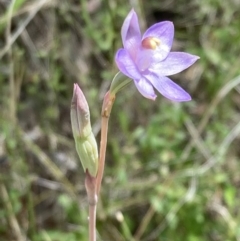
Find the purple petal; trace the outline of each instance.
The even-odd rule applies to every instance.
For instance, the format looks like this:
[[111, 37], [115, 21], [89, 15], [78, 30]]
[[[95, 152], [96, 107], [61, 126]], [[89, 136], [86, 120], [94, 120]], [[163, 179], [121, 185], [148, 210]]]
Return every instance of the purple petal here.
[[154, 64], [151, 65], [149, 69], [160, 74], [160, 75], [165, 76], [176, 74], [186, 69], [195, 63], [199, 58], [198, 56], [197, 56], [182, 52], [170, 52], [166, 59], [158, 63]]
[[132, 57], [133, 58], [135, 58], [137, 51], [141, 43], [141, 34], [137, 16], [136, 12], [132, 9], [127, 16], [124, 21], [121, 31], [122, 40], [124, 48], [128, 50], [128, 51]]
[[150, 74], [145, 76], [151, 83], [162, 95], [171, 100], [176, 102], [189, 101], [191, 100], [191, 98], [189, 94], [179, 86], [172, 81], [172, 80], [167, 77], [163, 76], [158, 76], [154, 74]]
[[139, 48], [135, 62], [135, 63], [137, 66], [139, 70], [140, 71], [144, 71], [148, 69], [151, 65], [153, 65], [152, 57], [153, 55], [152, 50], [144, 50], [141, 48]]
[[158, 62], [166, 58], [171, 49], [173, 41], [174, 33], [174, 26], [172, 22], [168, 21], [163, 21], [165, 22], [162, 22], [155, 24], [148, 29], [146, 31], [144, 34], [142, 39], [144, 39], [147, 37], [152, 37], [157, 38], [160, 42], [159, 46], [154, 50], [152, 50], [153, 54], [153, 60], [154, 62]]
[[141, 77], [141, 75], [138, 70], [135, 64], [131, 58], [127, 50], [120, 48], [117, 52], [115, 58], [116, 63], [120, 71], [125, 75], [132, 79], [140, 79]]
[[156, 95], [152, 86], [150, 82], [149, 84], [149, 81], [143, 78], [139, 80], [134, 80], [134, 82], [139, 92], [145, 97], [152, 100], [155, 100], [157, 96]]

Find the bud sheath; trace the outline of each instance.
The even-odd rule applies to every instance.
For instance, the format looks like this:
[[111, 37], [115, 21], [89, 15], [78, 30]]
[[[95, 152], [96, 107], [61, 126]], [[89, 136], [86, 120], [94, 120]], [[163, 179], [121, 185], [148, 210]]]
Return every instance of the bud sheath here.
[[71, 121], [72, 129], [76, 147], [76, 149], [82, 164], [85, 172], [87, 169], [91, 176], [96, 177], [98, 169], [98, 153], [97, 144], [94, 135], [92, 131], [90, 119], [90, 113], [87, 101], [83, 93], [77, 84], [74, 84], [74, 88], [72, 101], [71, 106]]

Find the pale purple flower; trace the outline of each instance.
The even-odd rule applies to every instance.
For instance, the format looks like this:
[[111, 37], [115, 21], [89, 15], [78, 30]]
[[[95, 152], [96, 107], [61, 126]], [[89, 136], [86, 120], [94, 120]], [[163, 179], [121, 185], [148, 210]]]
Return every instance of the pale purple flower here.
[[122, 73], [133, 80], [138, 90], [144, 97], [155, 100], [156, 96], [154, 88], [158, 90], [162, 95], [171, 100], [179, 102], [192, 100], [191, 99], [190, 95], [166, 76], [177, 74], [192, 65], [200, 57], [182, 52], [170, 52], [172, 46], [174, 34], [174, 27], [172, 22], [168, 21], [161, 22], [153, 25], [141, 36], [138, 20], [138, 18], [134, 10], [131, 10], [124, 22], [121, 31], [122, 40], [124, 48], [119, 49], [116, 54], [115, 59], [117, 66]]

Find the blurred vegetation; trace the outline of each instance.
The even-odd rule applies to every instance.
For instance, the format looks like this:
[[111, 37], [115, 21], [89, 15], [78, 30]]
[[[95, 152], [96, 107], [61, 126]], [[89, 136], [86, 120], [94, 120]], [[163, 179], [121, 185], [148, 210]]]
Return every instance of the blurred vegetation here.
[[76, 81], [83, 90], [90, 105], [94, 133], [99, 141], [100, 113], [102, 100], [112, 78], [117, 71], [114, 61], [114, 54], [121, 45], [120, 31], [122, 23], [129, 10], [134, 7], [140, 17], [142, 30], [154, 23], [164, 20], [174, 21], [176, 31], [173, 49], [198, 55], [202, 58], [193, 66], [182, 73], [171, 77], [192, 95], [193, 99], [190, 103], [172, 103], [160, 96], [153, 102], [142, 97], [132, 85], [122, 91], [117, 97], [110, 120], [109, 137], [105, 174], [101, 196], [99, 201], [97, 222], [98, 240], [111, 241], [151, 241], [155, 240], [192, 241], [225, 241], [240, 240], [240, 150], [239, 125], [240, 113], [240, 3], [236, 0], [223, 1], [217, 0], [188, 1], [184, 0], [141, 0], [89, 0], [71, 1], [45, 0], [0, 0], [0, 191], [0, 240], [33, 241], [86, 241], [88, 208], [84, 186], [84, 174], [76, 153], [71, 131], [69, 112], [73, 86]]

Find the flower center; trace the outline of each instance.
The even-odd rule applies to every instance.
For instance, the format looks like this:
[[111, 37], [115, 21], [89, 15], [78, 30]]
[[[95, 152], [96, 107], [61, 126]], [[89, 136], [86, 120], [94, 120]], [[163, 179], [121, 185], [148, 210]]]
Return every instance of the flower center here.
[[160, 44], [160, 40], [158, 38], [152, 37], [146, 37], [146, 38], [142, 40], [142, 47], [146, 49], [150, 49], [155, 50]]

